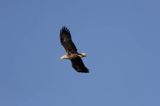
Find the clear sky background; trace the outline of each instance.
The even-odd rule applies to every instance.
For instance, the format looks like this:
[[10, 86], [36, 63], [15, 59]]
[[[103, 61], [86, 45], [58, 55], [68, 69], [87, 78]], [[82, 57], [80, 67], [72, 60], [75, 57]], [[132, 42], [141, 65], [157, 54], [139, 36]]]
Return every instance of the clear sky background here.
[[[0, 106], [160, 106], [160, 0], [76, 0], [5, 0], [1, 0], [0, 3]], [[90, 74], [85, 74], [77, 73], [71, 66], [70, 61], [60, 61], [59, 57], [66, 53], [64, 49], [60, 44], [59, 37], [59, 30], [65, 24], [70, 30], [72, 34], [72, 37], [79, 51], [87, 53], [88, 57], [83, 59], [86, 65], [90, 70]]]

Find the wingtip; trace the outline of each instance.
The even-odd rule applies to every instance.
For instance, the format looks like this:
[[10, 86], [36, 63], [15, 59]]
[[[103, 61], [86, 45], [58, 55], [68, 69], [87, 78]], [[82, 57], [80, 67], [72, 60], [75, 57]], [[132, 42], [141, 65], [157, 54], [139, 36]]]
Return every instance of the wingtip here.
[[77, 71], [80, 73], [89, 73], [89, 71]]
[[62, 26], [61, 31], [60, 29], [61, 34], [63, 32], [70, 32], [68, 28], [66, 26]]
[[85, 70], [80, 70], [82, 71], [76, 70], [80, 73], [89, 73], [89, 70], [87, 69]]
[[63, 28], [68, 28], [65, 26], [65, 25], [61, 27]]

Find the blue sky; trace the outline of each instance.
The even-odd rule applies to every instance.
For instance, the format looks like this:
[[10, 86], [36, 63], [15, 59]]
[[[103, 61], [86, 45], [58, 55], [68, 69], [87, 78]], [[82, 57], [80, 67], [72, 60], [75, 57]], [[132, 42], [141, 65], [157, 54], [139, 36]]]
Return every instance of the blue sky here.
[[[5, 106], [84, 106], [160, 106], [160, 56], [159, 57], [160, 51], [160, 13], [160, 1], [156, 0], [78, 0], [80, 1], [72, 0], [1, 0], [0, 3], [0, 65], [0, 105]], [[60, 61], [59, 57], [65, 53], [64, 48], [60, 45], [59, 36], [59, 30], [65, 24], [70, 30], [72, 34], [72, 37], [80, 53], [81, 52], [86, 52], [89, 56], [83, 59], [86, 65], [90, 70], [90, 74], [81, 74], [76, 72], [71, 66], [70, 61]]]

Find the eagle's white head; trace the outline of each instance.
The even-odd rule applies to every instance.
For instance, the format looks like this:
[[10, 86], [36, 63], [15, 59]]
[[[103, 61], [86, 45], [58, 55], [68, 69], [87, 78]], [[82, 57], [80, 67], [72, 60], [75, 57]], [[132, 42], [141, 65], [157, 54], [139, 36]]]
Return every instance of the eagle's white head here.
[[68, 55], [66, 54], [60, 57], [61, 60], [68, 59], [69, 59]]

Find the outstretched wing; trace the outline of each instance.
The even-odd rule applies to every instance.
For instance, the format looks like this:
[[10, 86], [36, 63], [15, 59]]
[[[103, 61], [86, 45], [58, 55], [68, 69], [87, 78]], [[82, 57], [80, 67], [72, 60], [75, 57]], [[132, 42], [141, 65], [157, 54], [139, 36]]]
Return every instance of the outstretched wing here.
[[60, 31], [60, 39], [61, 43], [65, 49], [67, 53], [76, 53], [77, 51], [77, 49], [74, 43], [73, 43], [69, 29], [64, 26], [64, 28], [63, 26], [61, 30]]
[[76, 57], [78, 58], [71, 59], [72, 66], [77, 72], [88, 73], [89, 71], [84, 64], [81, 58], [80, 57]]

